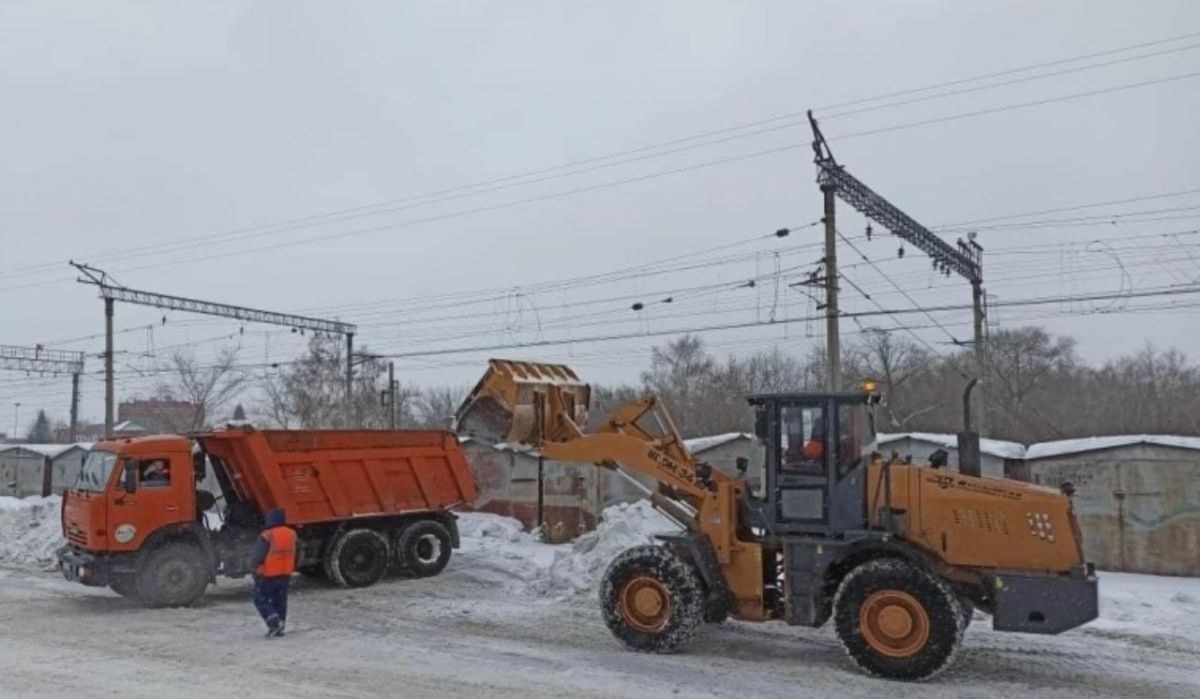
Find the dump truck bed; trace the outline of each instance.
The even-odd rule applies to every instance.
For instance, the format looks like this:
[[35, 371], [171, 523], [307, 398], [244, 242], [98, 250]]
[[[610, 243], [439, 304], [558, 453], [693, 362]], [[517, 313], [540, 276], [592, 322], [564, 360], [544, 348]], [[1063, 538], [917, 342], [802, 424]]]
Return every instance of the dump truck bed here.
[[350, 518], [447, 509], [474, 501], [478, 490], [456, 435], [442, 430], [365, 431], [287, 431], [230, 429], [199, 436], [198, 440], [209, 456], [223, 460], [232, 487], [242, 498], [256, 502], [265, 510], [279, 506], [287, 510], [289, 523], [306, 524]]

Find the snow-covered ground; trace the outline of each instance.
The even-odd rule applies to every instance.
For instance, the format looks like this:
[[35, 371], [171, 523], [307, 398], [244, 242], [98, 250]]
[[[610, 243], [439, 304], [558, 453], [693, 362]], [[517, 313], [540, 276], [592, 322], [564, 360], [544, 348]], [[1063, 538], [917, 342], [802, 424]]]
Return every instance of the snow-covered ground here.
[[463, 515], [463, 544], [444, 573], [428, 580], [394, 579], [364, 590], [345, 590], [303, 580], [294, 586], [288, 638], [267, 641], [249, 602], [249, 581], [221, 581], [197, 607], [177, 610], [143, 610], [110, 592], [70, 584], [43, 568], [57, 541], [40, 528], [57, 533], [57, 501], [16, 503], [0, 498], [0, 691], [0, 696], [268, 696], [291, 697], [365, 696], [662, 697], [1198, 697], [1200, 687], [1200, 580], [1106, 573], [1101, 576], [1102, 618], [1080, 629], [1053, 637], [996, 633], [982, 617], [970, 627], [955, 667], [927, 684], [896, 684], [865, 677], [851, 667], [830, 630], [732, 622], [706, 629], [685, 651], [668, 657], [625, 652], [607, 632], [596, 609], [594, 583], [615, 552], [672, 526], [643, 504], [609, 511], [601, 530], [567, 546], [542, 545], [508, 519], [487, 515]]

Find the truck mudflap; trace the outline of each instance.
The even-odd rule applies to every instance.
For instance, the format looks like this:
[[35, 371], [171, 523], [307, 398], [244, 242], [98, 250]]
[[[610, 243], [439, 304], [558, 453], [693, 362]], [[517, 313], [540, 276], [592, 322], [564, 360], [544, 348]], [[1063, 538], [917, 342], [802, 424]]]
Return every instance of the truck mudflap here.
[[1071, 570], [1070, 575], [1036, 575], [1012, 573], [998, 573], [991, 578], [994, 601], [993, 626], [994, 630], [1049, 634], [1055, 634], [1075, 628], [1098, 617], [1098, 582], [1091, 564]]
[[55, 553], [59, 569], [68, 581], [77, 582], [87, 586], [102, 587], [109, 585], [113, 573], [133, 573], [135, 568], [130, 567], [126, 556], [100, 556], [68, 546], [60, 547]]

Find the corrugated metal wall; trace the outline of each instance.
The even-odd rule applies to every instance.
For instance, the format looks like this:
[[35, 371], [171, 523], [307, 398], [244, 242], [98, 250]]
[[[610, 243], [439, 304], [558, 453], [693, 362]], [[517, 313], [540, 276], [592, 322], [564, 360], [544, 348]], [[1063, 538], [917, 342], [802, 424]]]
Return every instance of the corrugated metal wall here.
[[1085, 556], [1103, 569], [1156, 574], [1200, 576], [1200, 451], [1147, 445], [1130, 446], [1028, 461], [1027, 468], [1033, 482], [1058, 487], [1066, 481], [1076, 486], [1075, 509], [1083, 533]]

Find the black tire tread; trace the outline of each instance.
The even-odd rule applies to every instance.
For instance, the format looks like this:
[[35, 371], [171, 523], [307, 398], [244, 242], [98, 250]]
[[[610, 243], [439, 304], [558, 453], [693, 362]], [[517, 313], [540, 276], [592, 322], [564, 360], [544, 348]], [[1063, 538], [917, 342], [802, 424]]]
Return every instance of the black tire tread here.
[[[396, 538], [395, 561], [401, 569], [416, 577], [430, 577], [438, 574], [447, 566], [452, 552], [452, 540], [449, 530], [440, 522], [429, 519], [409, 523]], [[437, 560], [428, 564], [422, 563], [411, 553], [421, 538], [431, 534], [438, 538], [441, 545], [441, 551]]]
[[[178, 542], [165, 544], [151, 551], [139, 566], [139, 570], [134, 579], [134, 589], [137, 599], [145, 606], [150, 608], [179, 607], [189, 606], [202, 597], [209, 581], [210, 573], [205, 569], [203, 552], [196, 546], [189, 543]], [[183, 559], [184, 563], [192, 567], [194, 576], [190, 585], [171, 594], [155, 586], [154, 573], [162, 565], [170, 559]]]
[[[886, 558], [868, 561], [853, 569], [840, 584], [834, 600], [834, 613], [837, 635], [846, 653], [859, 668], [868, 674], [894, 680], [919, 681], [931, 678], [951, 665], [962, 638], [962, 610], [958, 598], [946, 583], [926, 569], [902, 559]], [[859, 623], [859, 610], [868, 595], [879, 589], [899, 589], [915, 597], [925, 606], [930, 619], [930, 637], [925, 647], [910, 658], [890, 658], [872, 651], [863, 637]]]
[[[705, 614], [705, 591], [699, 575], [692, 564], [679, 556], [667, 547], [658, 545], [643, 545], [628, 549], [616, 557], [609, 566], [603, 578], [599, 593], [604, 621], [615, 637], [628, 647], [641, 652], [670, 653], [691, 640], [703, 625]], [[672, 614], [667, 626], [661, 633], [653, 634], [640, 631], [627, 625], [617, 607], [619, 591], [627, 579], [640, 574], [654, 576], [666, 586], [670, 595]]]
[[[386, 536], [375, 530], [366, 528], [344, 530], [337, 538], [327, 553], [324, 567], [329, 579], [344, 588], [367, 587], [377, 583], [386, 573], [391, 554]], [[346, 577], [341, 562], [341, 557], [347, 546], [368, 543], [382, 549], [382, 556], [385, 564], [380, 567], [379, 574], [366, 581], [353, 581]]]

